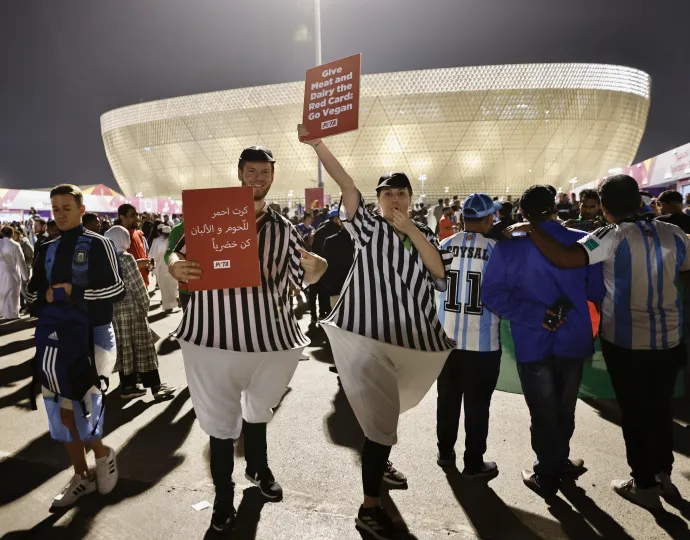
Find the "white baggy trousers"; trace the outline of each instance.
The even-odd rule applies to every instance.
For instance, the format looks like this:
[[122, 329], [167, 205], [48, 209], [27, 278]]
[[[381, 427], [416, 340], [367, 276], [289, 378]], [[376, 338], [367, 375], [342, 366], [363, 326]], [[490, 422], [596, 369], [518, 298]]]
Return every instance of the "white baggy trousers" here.
[[268, 423], [273, 417], [273, 408], [277, 406], [296, 370], [303, 348], [274, 352], [245, 353], [198, 346], [179, 339], [182, 350], [184, 365], [193, 406], [201, 427], [208, 435], [221, 439], [236, 439], [240, 436], [243, 419], [251, 423]]
[[450, 351], [428, 352], [400, 347], [346, 331], [329, 324], [323, 324], [331, 345], [334, 359], [344, 391], [366, 437], [372, 441], [383, 445], [392, 446], [397, 443], [397, 429], [399, 415], [417, 405], [427, 393], [440, 374]]

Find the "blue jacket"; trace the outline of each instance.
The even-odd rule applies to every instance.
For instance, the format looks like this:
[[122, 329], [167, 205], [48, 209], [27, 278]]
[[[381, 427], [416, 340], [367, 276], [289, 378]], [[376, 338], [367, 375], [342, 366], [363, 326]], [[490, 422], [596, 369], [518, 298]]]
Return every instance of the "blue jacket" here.
[[[530, 238], [521, 238], [497, 244], [485, 273], [481, 296], [483, 305], [493, 312], [510, 321], [516, 359], [520, 362], [538, 361], [553, 355], [575, 358], [583, 358], [592, 355], [594, 342], [587, 300], [597, 303], [604, 299], [605, 291], [601, 264], [568, 270], [557, 268], [544, 258]], [[542, 325], [547, 311], [562, 296], [567, 297], [573, 305], [566, 317], [564, 324], [555, 332], [544, 329]], [[566, 228], [555, 221], [547, 221], [540, 226], [548, 234], [565, 245], [575, 244], [586, 233]]]

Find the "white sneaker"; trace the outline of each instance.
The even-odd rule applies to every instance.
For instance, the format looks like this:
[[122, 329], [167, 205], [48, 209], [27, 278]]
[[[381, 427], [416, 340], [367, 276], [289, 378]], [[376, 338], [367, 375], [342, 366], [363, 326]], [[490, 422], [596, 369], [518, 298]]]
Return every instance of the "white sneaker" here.
[[52, 507], [57, 508], [64, 508], [72, 505], [82, 496], [93, 492], [97, 489], [95, 477], [87, 478], [83, 478], [76, 473], [62, 491], [62, 492], [55, 497], [52, 504]]
[[662, 507], [660, 496], [661, 491], [659, 486], [644, 489], [636, 486], [634, 479], [631, 478], [627, 480], [614, 480], [611, 484], [612, 489], [618, 494], [636, 504], [649, 509], [661, 509]]
[[96, 459], [96, 477], [99, 493], [105, 495], [111, 492], [117, 483], [118, 479], [118, 472], [116, 458], [116, 454], [113, 448], [107, 447], [109, 451], [108, 456]]
[[668, 498], [682, 498], [680, 492], [677, 487], [673, 483], [669, 475], [665, 473], [660, 473], [655, 476], [656, 480], [660, 483], [661, 495]]

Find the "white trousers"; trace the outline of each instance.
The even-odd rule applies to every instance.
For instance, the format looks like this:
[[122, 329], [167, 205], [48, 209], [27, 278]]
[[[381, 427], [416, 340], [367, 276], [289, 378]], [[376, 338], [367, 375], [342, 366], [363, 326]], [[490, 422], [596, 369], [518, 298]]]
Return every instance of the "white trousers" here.
[[391, 446], [397, 443], [397, 429], [399, 415], [417, 405], [427, 393], [440, 374], [450, 351], [428, 352], [403, 348], [346, 331], [325, 323], [323, 327], [329, 339], [341, 383], [365, 436], [376, 443]]
[[277, 406], [296, 370], [303, 348], [284, 351], [263, 353], [243, 353], [199, 346], [180, 340], [187, 379], [194, 410], [201, 427], [208, 435], [221, 439], [236, 439], [240, 436], [243, 419], [251, 423], [268, 423], [273, 417], [273, 408]]
[[3, 317], [7, 319], [15, 319], [19, 317], [20, 303], [21, 282], [9, 276], [4, 276], [0, 281], [0, 317]]
[[178, 282], [171, 276], [167, 270], [161, 269], [156, 275], [161, 292], [162, 310], [168, 310], [178, 308]]

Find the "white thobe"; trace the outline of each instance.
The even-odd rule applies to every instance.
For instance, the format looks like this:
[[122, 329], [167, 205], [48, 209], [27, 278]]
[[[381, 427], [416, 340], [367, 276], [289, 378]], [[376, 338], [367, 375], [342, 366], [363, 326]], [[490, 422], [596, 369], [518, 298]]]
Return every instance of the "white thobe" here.
[[161, 290], [162, 304], [162, 310], [169, 310], [177, 307], [178, 291], [178, 282], [170, 275], [168, 267], [164, 260], [164, 256], [167, 249], [167, 245], [168, 239], [161, 235], [153, 240], [150, 248], [149, 255], [155, 262], [154, 274]]
[[11, 319], [19, 317], [20, 301], [20, 296], [22, 281], [27, 281], [29, 278], [29, 270], [26, 264], [20, 244], [9, 238], [0, 238], [0, 317]]

